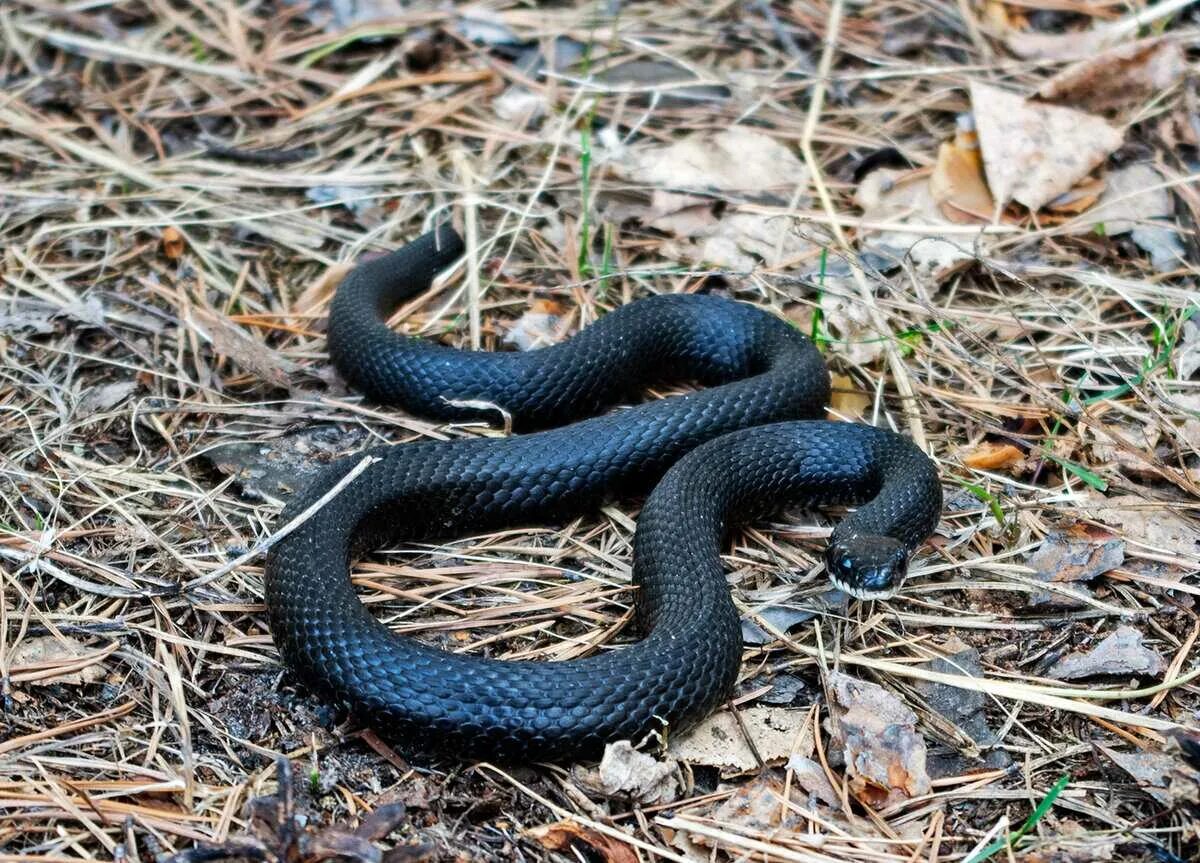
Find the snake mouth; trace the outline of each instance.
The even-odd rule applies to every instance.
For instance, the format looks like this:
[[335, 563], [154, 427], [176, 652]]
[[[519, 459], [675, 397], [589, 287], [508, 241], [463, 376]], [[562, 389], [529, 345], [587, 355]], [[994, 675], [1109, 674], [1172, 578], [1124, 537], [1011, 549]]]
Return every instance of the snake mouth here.
[[854, 586], [830, 574], [829, 579], [834, 587], [853, 598], [864, 601], [889, 599], [897, 594], [899, 586], [890, 589], [872, 590]]
[[833, 539], [826, 552], [826, 568], [831, 582], [840, 590], [857, 599], [864, 600], [885, 599], [894, 596], [905, 580], [907, 572], [908, 549], [902, 542], [885, 535], [865, 535], [855, 533]]

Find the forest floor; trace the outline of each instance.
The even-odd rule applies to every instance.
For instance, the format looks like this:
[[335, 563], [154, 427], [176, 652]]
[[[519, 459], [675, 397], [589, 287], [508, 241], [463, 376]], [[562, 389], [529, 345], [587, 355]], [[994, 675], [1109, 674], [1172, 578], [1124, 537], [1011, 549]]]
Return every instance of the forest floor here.
[[[1200, 93], [1194, 73], [1200, 25], [1197, 3], [1025, 0], [485, 4], [196, 0], [8, 0], [0, 15], [0, 861], [267, 859], [657, 861], [1176, 861], [1197, 859], [1200, 794], [1200, 290]], [[831, 513], [784, 512], [735, 534], [724, 549], [730, 589], [744, 620], [745, 660], [734, 700], [698, 730], [661, 746], [616, 747], [597, 765], [500, 765], [425, 758], [325, 703], [280, 665], [262, 604], [263, 553], [284, 500], [320, 465], [373, 444], [503, 434], [481, 423], [441, 424], [362, 399], [331, 370], [324, 338], [329, 297], [353, 261], [412, 239], [444, 219], [466, 236], [468, 257], [393, 320], [402, 332], [460, 347], [512, 351], [560, 341], [621, 304], [656, 293], [705, 291], [760, 305], [812, 335], [835, 376], [830, 416], [879, 424], [914, 437], [939, 463], [945, 495], [944, 518], [895, 599], [859, 603], [830, 588], [820, 562]], [[392, 549], [356, 566], [358, 593], [393, 629], [441, 648], [500, 658], [567, 660], [629, 641], [631, 543], [640, 500], [619, 500], [578, 521]]]

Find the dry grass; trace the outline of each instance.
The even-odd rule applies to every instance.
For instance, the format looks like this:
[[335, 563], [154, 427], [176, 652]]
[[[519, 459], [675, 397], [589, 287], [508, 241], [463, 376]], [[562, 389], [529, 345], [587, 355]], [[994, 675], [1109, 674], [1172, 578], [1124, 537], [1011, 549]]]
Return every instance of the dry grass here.
[[[953, 725], [925, 707], [919, 679], [963, 684], [927, 669], [952, 632], [982, 653], [988, 716], [1013, 767], [938, 779], [932, 794], [876, 814], [851, 804], [824, 820], [794, 801], [802, 826], [785, 832], [712, 819], [712, 805], [733, 790], [699, 767], [689, 797], [662, 809], [602, 798], [561, 769], [411, 764], [358, 725], [342, 722], [280, 670], [264, 619], [258, 549], [271, 532], [279, 500], [245, 495], [241, 477], [221, 471], [233, 443], [295, 450], [298, 430], [317, 424], [332, 430], [310, 460], [377, 442], [496, 433], [479, 427], [445, 427], [361, 401], [330, 374], [323, 335], [325, 305], [345, 263], [413, 236], [438, 217], [453, 214], [481, 268], [461, 270], [399, 316], [406, 331], [490, 350], [535, 297], [557, 299], [571, 329], [647, 292], [716, 289], [808, 322], [819, 298], [812, 259], [749, 273], [718, 274], [670, 256], [661, 234], [609, 217], [611, 201], [634, 191], [606, 167], [600, 128], [617, 129], [633, 146], [748, 122], [807, 156], [815, 181], [800, 199], [741, 201], [829, 233], [830, 267], [847, 258], [859, 230], [851, 171], [859, 158], [887, 145], [926, 165], [965, 109], [967, 77], [1034, 85], [1046, 69], [1009, 57], [984, 31], [976, 4], [966, 2], [637, 4], [609, 18], [600, 4], [546, 8], [496, 2], [496, 20], [545, 47], [561, 35], [590, 46], [590, 68], [536, 77], [461, 35], [452, 11], [407, 11], [387, 25], [326, 32], [298, 7], [268, 2], [11, 0], [0, 12], [0, 676], [0, 860], [143, 859], [247, 833], [246, 800], [274, 790], [277, 753], [302, 769], [299, 793], [318, 823], [347, 823], [389, 800], [409, 804], [405, 833], [432, 844], [442, 859], [578, 859], [579, 852], [546, 853], [523, 830], [568, 816], [636, 843], [638, 859], [684, 859], [676, 831], [722, 844], [716, 858], [815, 861], [958, 861], [1007, 819], [1018, 824], [1062, 773], [1072, 780], [1039, 830], [1047, 837], [1075, 822], [1074, 848], [1118, 845], [1117, 859], [1143, 859], [1151, 844], [1186, 858], [1189, 815], [1149, 798], [1096, 747], [1155, 751], [1175, 725], [1197, 727], [1198, 553], [1154, 528], [1166, 519], [1197, 532], [1200, 383], [1171, 373], [1185, 315], [1196, 308], [1196, 266], [1158, 275], [1128, 245], [1027, 223], [1002, 228], [986, 257], [939, 289], [905, 268], [878, 284], [854, 270], [839, 285], [870, 312], [867, 333], [887, 349], [859, 363], [836, 338], [827, 347], [831, 366], [867, 398], [866, 416], [923, 438], [942, 466], [949, 503], [940, 536], [900, 599], [834, 611], [745, 654], [746, 678], [764, 672], [802, 677], [822, 753], [825, 672], [835, 667], [884, 684], [918, 712], [924, 737], [965, 748]], [[571, 659], [610, 641], [628, 618], [633, 501], [581, 521], [399, 550], [358, 567], [359, 592], [393, 628], [449, 648], [508, 658]], [[736, 536], [727, 557], [735, 598], [749, 615], [778, 602], [801, 606], [826, 591], [818, 567], [821, 533], [782, 519]], [[1062, 586], [1073, 606], [1029, 606], [1027, 597], [1044, 588], [1022, 564], [1047, 533], [1083, 518], [1100, 525], [1105, 500], [1124, 512], [1124, 563], [1083, 588]], [[1170, 663], [1159, 678], [1075, 686], [1039, 676], [1053, 658], [1112, 630], [1128, 620]], [[1181, 225], [1193, 232], [1200, 203], [1183, 159], [1160, 135], [1171, 117], [1195, 118], [1195, 92], [1184, 87], [1150, 105], [1127, 140], [1171, 176]], [[673, 59], [706, 84], [731, 84], [730, 97], [688, 104], [650, 85], [602, 82], [619, 58]], [[1018, 445], [1031, 467], [1022, 474], [968, 468], [962, 459], [987, 439]], [[500, 120], [496, 99], [520, 85], [546, 113]], [[1119, 17], [1125, 4], [1021, 3]], [[889, 56], [881, 41], [916, 27], [913, 50]], [[583, 143], [593, 148], [588, 184], [582, 182]]]

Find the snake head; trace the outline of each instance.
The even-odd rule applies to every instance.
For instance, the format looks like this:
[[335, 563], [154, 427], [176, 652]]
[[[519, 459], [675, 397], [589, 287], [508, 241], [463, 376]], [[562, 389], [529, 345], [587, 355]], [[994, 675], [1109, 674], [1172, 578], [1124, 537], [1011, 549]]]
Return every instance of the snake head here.
[[903, 583], [907, 572], [908, 549], [899, 540], [883, 535], [850, 534], [832, 539], [826, 553], [826, 565], [829, 578], [837, 588], [858, 599], [879, 599], [891, 597]]

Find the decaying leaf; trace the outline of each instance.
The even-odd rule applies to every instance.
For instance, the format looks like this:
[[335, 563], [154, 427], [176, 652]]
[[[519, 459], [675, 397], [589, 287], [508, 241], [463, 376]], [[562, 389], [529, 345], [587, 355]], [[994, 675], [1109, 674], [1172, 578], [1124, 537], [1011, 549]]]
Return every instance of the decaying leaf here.
[[834, 373], [831, 377], [832, 390], [830, 408], [837, 414], [850, 420], [862, 420], [867, 414], [873, 403], [873, 399], [859, 388], [849, 376]]
[[995, 205], [985, 179], [977, 135], [972, 126], [970, 116], [960, 119], [954, 142], [944, 142], [939, 149], [937, 161], [930, 177], [930, 191], [943, 216], [954, 223], [987, 223], [994, 217]]
[[[723, 775], [733, 775], [760, 767], [759, 757], [767, 764], [783, 763], [795, 752], [809, 752], [812, 744], [810, 735], [801, 736], [806, 714], [802, 711], [784, 708], [757, 706], [739, 710], [741, 722], [727, 709], [712, 715], [695, 728], [671, 740], [667, 751], [680, 761], [720, 768]], [[753, 742], [754, 750], [746, 741], [747, 734]]]
[[547, 299], [538, 299], [510, 326], [504, 337], [504, 341], [514, 345], [521, 351], [526, 351], [555, 344], [563, 339], [566, 334], [560, 326], [563, 309], [560, 303]]
[[182, 233], [176, 228], [172, 226], [168, 226], [163, 229], [161, 238], [162, 242], [162, 248], [164, 256], [172, 260], [176, 260], [181, 257], [185, 248], [185, 242]]
[[[787, 789], [783, 778], [776, 770], [767, 770], [741, 786], [715, 809], [710, 817], [717, 823], [735, 828], [753, 835], [767, 834], [779, 830], [787, 831], [794, 830], [803, 822], [800, 815], [787, 804]], [[724, 847], [719, 841], [695, 834], [692, 840], [701, 845]], [[726, 849], [735, 855], [739, 849], [731, 847]]]
[[1184, 249], [1179, 233], [1169, 220], [1173, 212], [1171, 197], [1159, 172], [1148, 164], [1138, 163], [1116, 170], [1109, 176], [1107, 187], [1094, 206], [1073, 222], [1084, 232], [1098, 231], [1109, 237], [1129, 233], [1136, 244], [1151, 255], [1151, 264], [1160, 272], [1182, 265]]
[[649, 754], [636, 750], [627, 739], [607, 744], [601, 761], [595, 770], [576, 769], [574, 775], [577, 782], [601, 795], [628, 797], [646, 804], [669, 803], [677, 798], [680, 788], [678, 764], [671, 758], [660, 760]]
[[[953, 747], [935, 743], [927, 754], [928, 773], [934, 777], [962, 774], [981, 767], [1004, 768], [1011, 764], [1011, 758], [1003, 748], [992, 748], [997, 742], [997, 735], [989, 723], [985, 712], [989, 699], [983, 692], [931, 681], [915, 681], [914, 688], [924, 696], [926, 708], [943, 717], [976, 746], [958, 744]], [[983, 677], [982, 664], [979, 653], [954, 635], [938, 648], [947, 655], [934, 658], [928, 666], [931, 671], [942, 674], [977, 677]]]
[[895, 696], [876, 684], [858, 680], [845, 674], [834, 672], [829, 674], [830, 705], [837, 710], [837, 729], [842, 742], [844, 760], [850, 789], [860, 801], [875, 808], [882, 808], [931, 792], [931, 782], [926, 770], [926, 743], [916, 730], [917, 716]]
[[1186, 70], [1186, 63], [1180, 43], [1159, 37], [1152, 37], [1110, 48], [1061, 70], [1040, 87], [1037, 96], [1045, 101], [1069, 105], [1094, 113], [1131, 107], [1158, 96], [1182, 79]]
[[[865, 176], [856, 191], [855, 202], [863, 211], [861, 219], [864, 225], [859, 231], [861, 251], [895, 262], [910, 261], [918, 279], [933, 285], [943, 281], [975, 257], [975, 250], [985, 248], [985, 237], [966, 237], [939, 232], [938, 227], [954, 224], [943, 213], [931, 190], [928, 171], [901, 171], [883, 168]], [[887, 228], [874, 228], [867, 225], [887, 225]], [[915, 226], [913, 230], [905, 230], [906, 224]]]
[[1200, 772], [1177, 755], [1159, 751], [1121, 752], [1104, 745], [1098, 745], [1098, 749], [1135, 780], [1139, 787], [1161, 804], [1166, 805], [1182, 802], [1200, 803]]
[[985, 443], [963, 456], [963, 464], [968, 467], [981, 470], [994, 470], [1012, 467], [1022, 464], [1025, 454], [1013, 444]]
[[1070, 108], [1033, 102], [1013, 92], [977, 81], [971, 81], [970, 96], [986, 174], [991, 192], [998, 202], [1016, 201], [1035, 211], [1069, 190], [1085, 177], [1121, 145], [1124, 136], [1105, 120]]
[[104, 677], [105, 671], [101, 661], [110, 651], [88, 647], [65, 636], [58, 637], [49, 635], [22, 639], [10, 650], [7, 657], [9, 675], [14, 682], [38, 685], [59, 684], [77, 686], [98, 681]]
[[1081, 514], [1107, 525], [1128, 541], [1165, 554], [1177, 554], [1192, 559], [1200, 558], [1200, 526], [1195, 522], [1161, 505], [1148, 506], [1144, 499], [1134, 495], [1119, 496], [1108, 498], [1093, 494], [1087, 501], [1078, 507]]
[[790, 149], [763, 132], [741, 126], [736, 126], [713, 134], [698, 133], [672, 144], [632, 150], [625, 165], [617, 167], [635, 181], [657, 188], [678, 191], [721, 191], [745, 194], [774, 191], [789, 195], [797, 188], [807, 187], [810, 175], [806, 166]]
[[837, 792], [829, 780], [820, 764], [806, 756], [795, 754], [788, 760], [787, 767], [792, 773], [796, 781], [803, 790], [826, 805], [835, 808], [839, 807], [841, 802]]
[[1124, 561], [1124, 543], [1119, 537], [1097, 528], [1077, 523], [1066, 530], [1049, 533], [1025, 564], [1035, 570], [1036, 577], [1045, 582], [1068, 582], [1089, 581], [1099, 575], [1121, 566]]
[[297, 370], [296, 364], [227, 319], [206, 309], [194, 307], [192, 311], [193, 325], [210, 343], [214, 352], [230, 359], [244, 370], [270, 385], [284, 389], [291, 388], [290, 376]]
[[1114, 632], [1089, 651], [1073, 653], [1063, 658], [1046, 672], [1047, 676], [1054, 679], [1073, 680], [1096, 676], [1158, 676], [1165, 670], [1166, 664], [1158, 653], [1144, 644], [1142, 632], [1130, 626], [1119, 626]]
[[573, 821], [566, 820], [530, 829], [525, 833], [548, 850], [568, 852], [575, 848], [595, 855], [604, 863], [637, 863], [639, 857], [629, 844]]

